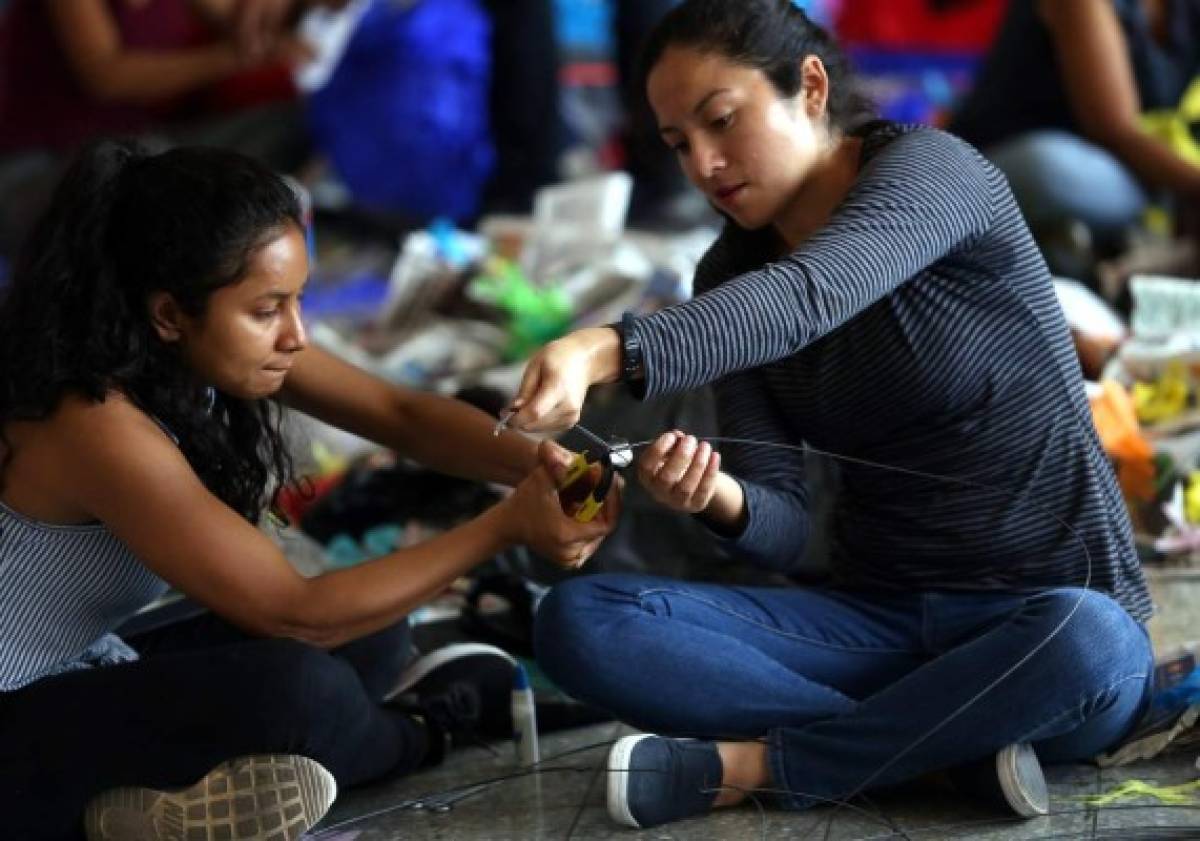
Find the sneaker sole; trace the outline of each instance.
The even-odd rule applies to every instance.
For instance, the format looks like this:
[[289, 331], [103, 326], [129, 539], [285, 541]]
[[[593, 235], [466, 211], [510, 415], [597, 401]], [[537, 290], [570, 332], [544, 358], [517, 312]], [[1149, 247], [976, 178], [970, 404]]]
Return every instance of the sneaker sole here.
[[1049, 811], [1049, 794], [1042, 768], [1033, 748], [1028, 743], [1007, 747], [997, 755], [997, 770], [1000, 787], [1009, 806], [1021, 817], [1032, 818], [1046, 815]]
[[500, 656], [515, 667], [517, 663], [516, 659], [498, 647], [481, 643], [460, 643], [439, 648], [428, 654], [421, 657], [409, 666], [401, 675], [393, 689], [383, 699], [389, 701], [408, 691], [430, 674], [445, 665], [464, 658], [480, 655]]
[[220, 765], [193, 786], [175, 792], [133, 787], [112, 789], [91, 800], [85, 814], [85, 827], [89, 841], [285, 841], [295, 841], [325, 815], [336, 797], [337, 787], [334, 777], [318, 762], [298, 755], [260, 755]]
[[628, 801], [629, 764], [633, 749], [640, 741], [653, 736], [650, 734], [637, 734], [623, 737], [615, 743], [610, 751], [607, 764], [608, 775], [607, 796], [607, 806], [610, 817], [619, 824], [633, 828], [642, 828], [631, 814]]

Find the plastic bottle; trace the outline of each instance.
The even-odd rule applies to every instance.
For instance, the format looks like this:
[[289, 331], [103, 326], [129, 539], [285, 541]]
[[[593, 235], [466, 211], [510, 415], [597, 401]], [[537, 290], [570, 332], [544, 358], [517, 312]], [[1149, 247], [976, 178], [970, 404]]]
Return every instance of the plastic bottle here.
[[523, 767], [533, 766], [540, 760], [534, 696], [527, 673], [522, 665], [518, 663], [514, 670], [511, 704], [513, 727], [513, 738], [517, 764]]

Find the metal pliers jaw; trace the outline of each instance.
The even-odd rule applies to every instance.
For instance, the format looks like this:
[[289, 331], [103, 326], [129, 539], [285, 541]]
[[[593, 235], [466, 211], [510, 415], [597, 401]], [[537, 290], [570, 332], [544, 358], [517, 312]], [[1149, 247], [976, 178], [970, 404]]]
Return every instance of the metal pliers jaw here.
[[565, 477], [559, 486], [559, 496], [564, 512], [571, 515], [577, 522], [588, 523], [598, 514], [613, 486], [615, 472], [632, 464], [632, 450], [626, 441], [614, 441], [606, 449], [588, 448], [574, 454]]

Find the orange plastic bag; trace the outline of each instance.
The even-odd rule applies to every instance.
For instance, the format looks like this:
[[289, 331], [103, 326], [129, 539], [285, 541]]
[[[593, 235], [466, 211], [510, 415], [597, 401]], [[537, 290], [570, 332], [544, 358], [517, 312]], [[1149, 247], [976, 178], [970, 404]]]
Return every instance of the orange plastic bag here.
[[1094, 424], [1105, 451], [1115, 461], [1118, 481], [1126, 498], [1146, 502], [1152, 501], [1155, 496], [1155, 476], [1154, 449], [1142, 434], [1132, 396], [1119, 382], [1104, 379], [1100, 384], [1102, 391], [1090, 400]]

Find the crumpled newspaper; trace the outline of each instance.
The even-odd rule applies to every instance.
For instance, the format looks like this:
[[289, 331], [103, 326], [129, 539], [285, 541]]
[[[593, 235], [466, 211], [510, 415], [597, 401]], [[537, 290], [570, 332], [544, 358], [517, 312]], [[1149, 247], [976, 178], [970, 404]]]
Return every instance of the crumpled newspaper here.
[[1156, 728], [1142, 737], [1129, 740], [1112, 752], [1099, 755], [1094, 759], [1100, 767], [1113, 767], [1151, 758], [1163, 752], [1170, 746], [1172, 750], [1180, 749], [1200, 743], [1200, 734], [1193, 728], [1200, 715], [1200, 703], [1193, 703], [1174, 719], [1173, 723], [1164, 729]]

